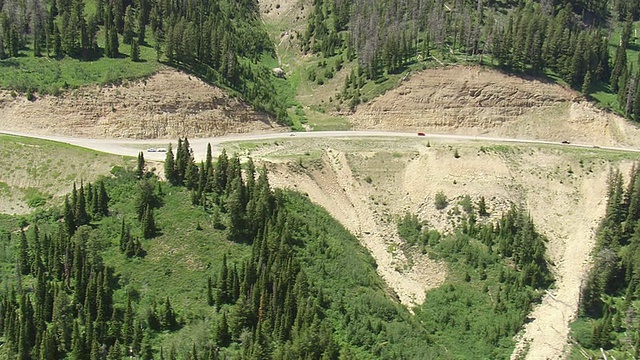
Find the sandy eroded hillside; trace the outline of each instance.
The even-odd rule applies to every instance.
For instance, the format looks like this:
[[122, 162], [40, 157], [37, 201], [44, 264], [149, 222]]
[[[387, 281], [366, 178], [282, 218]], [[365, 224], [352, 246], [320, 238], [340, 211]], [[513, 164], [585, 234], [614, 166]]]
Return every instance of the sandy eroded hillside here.
[[585, 144], [629, 146], [640, 146], [640, 130], [618, 116], [598, 109], [575, 92], [554, 83], [502, 73], [491, 69], [474, 66], [451, 66], [453, 67], [431, 69], [417, 73], [413, 73], [397, 88], [365, 104], [359, 106], [350, 119], [356, 129], [390, 129], [475, 135], [485, 135], [556, 141], [566, 140]]
[[118, 86], [89, 86], [70, 91], [58, 97], [44, 96], [29, 102], [24, 96], [12, 97], [9, 91], [0, 91], [0, 130], [6, 130], [44, 134], [67, 135], [94, 138], [176, 138], [180, 136], [197, 137], [219, 136], [224, 134], [263, 131], [272, 131], [279, 128], [274, 122], [272, 117], [254, 110], [246, 104], [230, 96], [220, 89], [209, 85], [193, 76], [167, 68], [146, 79], [128, 82]]
[[[548, 253], [556, 279], [555, 286], [534, 311], [520, 339], [516, 354], [528, 348], [527, 359], [557, 359], [566, 355], [569, 323], [577, 314], [580, 284], [589, 265], [595, 230], [605, 210], [607, 178], [612, 168], [619, 168], [627, 174], [633, 156], [597, 149], [578, 149], [545, 145], [505, 145], [433, 141], [427, 146], [428, 140], [391, 139], [338, 141], [326, 139], [308, 139], [276, 144], [252, 150], [253, 156], [265, 159], [270, 165], [270, 181], [277, 186], [291, 188], [308, 194], [313, 201], [321, 205], [358, 237], [371, 252], [378, 264], [378, 271], [402, 302], [409, 307], [424, 301], [424, 291], [439, 285], [446, 278], [446, 266], [418, 253], [406, 250], [396, 231], [395, 217], [410, 211], [440, 230], [451, 230], [463, 208], [457, 204], [464, 195], [470, 195], [475, 202], [482, 196], [486, 198], [492, 218], [497, 218], [513, 203], [528, 210], [539, 230], [549, 238]], [[439, 190], [449, 198], [449, 206], [443, 211], [435, 210], [434, 197]], [[456, 148], [461, 157], [454, 158]]]

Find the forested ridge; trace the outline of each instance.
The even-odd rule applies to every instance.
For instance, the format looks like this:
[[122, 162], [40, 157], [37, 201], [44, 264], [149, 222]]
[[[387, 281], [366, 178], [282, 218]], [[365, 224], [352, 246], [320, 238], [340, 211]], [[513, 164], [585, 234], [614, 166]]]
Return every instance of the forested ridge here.
[[[488, 64], [511, 72], [553, 77], [586, 94], [597, 91], [615, 95], [602, 104], [638, 121], [640, 117], [640, 97], [637, 60], [628, 55], [637, 51], [633, 27], [640, 14], [638, 1], [574, 1], [558, 0], [520, 1], [362, 0], [353, 2], [340, 0], [314, 0], [306, 21], [306, 29], [294, 38], [302, 54], [315, 53], [319, 57], [306, 60], [311, 65], [291, 69], [313, 82], [323, 84], [348, 65], [349, 72], [336, 96], [339, 109], [343, 105], [352, 110], [362, 101], [366, 101], [362, 88], [367, 84], [382, 84], [392, 75], [437, 64], [459, 62]], [[296, 82], [277, 78], [265, 64], [275, 57], [275, 49], [262, 22], [257, 1], [197, 1], [175, 2], [164, 0], [3, 0], [0, 4], [0, 56], [3, 66], [12, 67], [24, 57], [55, 59], [72, 58], [87, 62], [110, 58], [136, 62], [154, 60], [185, 70], [241, 96], [257, 108], [273, 114], [281, 124], [291, 124], [287, 108], [297, 101], [281, 87], [296, 87]], [[8, 82], [16, 90], [24, 92], [31, 98], [34, 92], [59, 94], [58, 85], [13, 80]], [[92, 77], [77, 69], [70, 77]], [[48, 75], [59, 80], [61, 68]], [[117, 74], [105, 77], [106, 81], [118, 81]]]
[[[638, 20], [638, 1], [481, 1], [397, 0], [389, 1], [363, 0], [352, 2], [337, 0], [316, 0], [308, 21], [308, 26], [302, 37], [302, 51], [316, 53], [327, 60], [318, 61], [318, 70], [312, 69], [308, 78], [321, 84], [344, 66], [344, 61], [357, 61], [337, 97], [352, 110], [362, 99], [363, 86], [369, 81], [384, 82], [389, 75], [401, 73], [418, 63], [466, 61], [492, 65], [511, 72], [557, 77], [586, 95], [598, 88], [617, 95], [617, 105], [609, 102], [603, 106], [613, 107], [624, 115], [636, 120], [640, 119], [640, 97], [637, 61], [627, 59], [627, 50], [635, 47], [635, 40], [631, 41], [633, 22]], [[612, 47], [611, 36], [619, 28], [620, 41]]]
[[176, 149], [167, 152], [166, 184], [150, 172], [141, 153], [136, 169], [113, 168], [112, 175], [91, 183], [77, 183], [61, 205], [26, 217], [2, 217], [0, 244], [0, 332], [3, 343], [0, 356], [10, 359], [121, 359], [133, 356], [144, 359], [219, 359], [223, 358], [324, 359], [426, 359], [446, 356], [508, 358], [513, 348], [513, 335], [520, 329], [532, 304], [552, 281], [544, 257], [544, 239], [535, 230], [528, 215], [515, 207], [495, 224], [477, 221], [473, 213], [455, 234], [441, 234], [409, 216], [400, 224], [400, 231], [410, 244], [448, 262], [452, 274], [443, 286], [428, 293], [426, 303], [414, 309], [415, 316], [400, 304], [375, 271], [375, 262], [358, 241], [326, 213], [301, 194], [271, 189], [265, 169], [222, 152], [216, 160], [209, 154], [204, 161], [196, 165], [187, 139], [181, 139]]

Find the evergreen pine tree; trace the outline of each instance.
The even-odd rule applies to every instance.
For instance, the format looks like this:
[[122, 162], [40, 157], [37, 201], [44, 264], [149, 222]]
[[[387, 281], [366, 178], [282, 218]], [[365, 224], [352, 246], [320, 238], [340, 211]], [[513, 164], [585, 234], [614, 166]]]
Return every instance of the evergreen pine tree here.
[[90, 359], [93, 360], [101, 360], [103, 359], [101, 346], [94, 334], [94, 338], [91, 342]]
[[75, 218], [72, 207], [70, 205], [68, 196], [65, 196], [65, 198], [63, 210], [63, 216], [68, 236], [72, 236], [75, 232], [76, 228], [75, 223]]
[[74, 321], [73, 330], [72, 340], [71, 359], [74, 360], [87, 360], [87, 352], [85, 346], [85, 341], [83, 336], [80, 331], [78, 321]]
[[[143, 152], [139, 152], [137, 159], [137, 163], [136, 174], [137, 178], [140, 179], [144, 176], [145, 166], [145, 161], [144, 157]], [[132, 60], [133, 58], [133, 46], [132, 48]]]
[[[637, 81], [637, 86], [635, 90], [633, 102], [633, 120], [637, 122], [640, 122], [640, 81]], [[636, 79], [640, 79], [640, 70], [636, 75]]]
[[76, 227], [78, 227], [89, 224], [90, 220], [86, 207], [86, 198], [83, 185], [81, 181], [81, 187], [79, 188], [76, 202], [75, 213]]
[[124, 319], [122, 326], [122, 343], [125, 347], [131, 345], [133, 339], [134, 331], [134, 319], [135, 315], [132, 308], [131, 298], [129, 294], [127, 297], [127, 307], [125, 308]]
[[226, 312], [223, 312], [221, 319], [216, 328], [216, 336], [217, 344], [222, 347], [229, 347], [231, 340], [231, 335], [229, 329]]
[[95, 215], [94, 208], [94, 197], [95, 193], [93, 185], [91, 183], [87, 183], [86, 190], [85, 189], [86, 199], [86, 212], [90, 214], [89, 218], [93, 218], [92, 217], [91, 215]]
[[141, 5], [139, 9], [138, 8], [137, 21], [137, 30], [138, 28], [137, 35], [138, 35], [137, 39], [139, 44], [144, 44], [145, 42], [146, 28], [146, 20], [145, 15], [147, 11], [142, 4], [146, 3], [144, 1], [140, 1]]
[[209, 306], [211, 306], [215, 305], [215, 300], [213, 296], [213, 286], [211, 276], [209, 276], [207, 280], [207, 302]]
[[122, 360], [123, 356], [122, 352], [122, 348], [119, 342], [120, 341], [116, 339], [114, 344], [109, 348], [107, 356], [107, 360]]
[[131, 44], [135, 34], [134, 32], [135, 20], [132, 7], [129, 4], [126, 9], [124, 20], [123, 39], [123, 44]]
[[142, 344], [143, 336], [143, 331], [142, 326], [138, 320], [134, 320], [134, 326], [133, 337], [131, 345], [132, 350], [135, 355], [141, 355]]
[[223, 193], [227, 186], [227, 173], [228, 169], [229, 161], [226, 151], [224, 148], [219, 156], [216, 164], [214, 176], [215, 178], [214, 186], [213, 190], [219, 195]]
[[212, 157], [212, 153], [211, 144], [207, 142], [207, 146], [204, 171], [207, 176], [213, 168]]
[[581, 88], [581, 91], [584, 95], [588, 95], [590, 93], [590, 89], [592, 84], [592, 75], [590, 70], [585, 73]]
[[142, 341], [140, 358], [143, 360], [154, 360], [153, 351], [153, 349], [150, 341], [150, 334], [147, 330], [144, 334]]
[[228, 279], [229, 275], [228, 274], [229, 270], [228, 270], [226, 254], [223, 254], [222, 265], [221, 264], [220, 276], [218, 279], [218, 289], [216, 299], [217, 306], [220, 307], [229, 301], [228, 286]]
[[108, 31], [109, 39], [108, 38], [109, 44], [109, 46], [111, 50], [111, 56], [109, 57], [116, 58], [119, 56], [119, 45], [118, 34], [115, 27], [110, 27], [110, 31]]
[[20, 246], [18, 263], [21, 274], [26, 275], [30, 273], [31, 267], [29, 256], [29, 249], [27, 239], [25, 232], [22, 229], [20, 232]]
[[178, 324], [174, 313], [168, 297], [167, 297], [165, 301], [164, 308], [161, 318], [161, 322], [164, 329], [172, 330], [176, 329]]
[[131, 45], [131, 60], [134, 62], [139, 62], [140, 60], [140, 53], [139, 40], [137, 39], [133, 39]]
[[142, 222], [143, 233], [144, 239], [149, 239], [154, 236], [156, 231], [156, 227], [154, 218], [153, 211], [149, 205], [147, 205]]
[[103, 179], [99, 181], [98, 203], [99, 211], [100, 215], [104, 216], [108, 216], [109, 212], [108, 208], [108, 204], [110, 199], [106, 191], [106, 190]]
[[478, 213], [479, 215], [484, 217], [489, 215], [486, 208], [486, 204], [484, 196], [481, 196], [479, 201], [478, 204]]
[[199, 168], [194, 162], [192, 157], [187, 163], [184, 178], [184, 184], [187, 189], [196, 189], [199, 181]]
[[56, 334], [53, 326], [49, 326], [43, 334], [39, 352], [40, 354], [40, 360], [56, 360], [60, 357], [58, 353], [58, 347], [56, 343]]
[[63, 54], [62, 49], [62, 43], [61, 34], [58, 26], [57, 23], [54, 27], [52, 46], [53, 54], [55, 58], [59, 59], [61, 58]]
[[165, 165], [164, 163], [165, 169], [164, 171], [165, 175], [165, 179], [172, 185], [178, 185], [174, 160], [174, 157], [171, 144], [169, 144], [165, 159]]

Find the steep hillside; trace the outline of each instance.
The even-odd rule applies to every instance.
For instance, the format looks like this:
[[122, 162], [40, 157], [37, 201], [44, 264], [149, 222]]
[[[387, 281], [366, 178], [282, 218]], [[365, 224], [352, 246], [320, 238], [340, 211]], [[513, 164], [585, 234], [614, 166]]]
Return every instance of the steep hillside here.
[[167, 68], [143, 80], [129, 82], [116, 86], [88, 86], [77, 89], [58, 97], [44, 96], [31, 102], [22, 97], [12, 97], [9, 91], [0, 92], [0, 129], [27, 132], [97, 138], [131, 138], [140, 139], [190, 137], [209, 137], [232, 133], [278, 130], [278, 126], [270, 115], [255, 110], [244, 102], [230, 96], [220, 89], [209, 85], [193, 76]]
[[[468, 194], [475, 204], [481, 196], [486, 198], [491, 218], [497, 217], [507, 210], [510, 203], [523, 206], [550, 241], [547, 245], [553, 270], [557, 280], [555, 288], [533, 312], [520, 341], [518, 353], [527, 348], [529, 359], [558, 358], [564, 354], [570, 323], [577, 313], [580, 284], [588, 267], [595, 229], [604, 213], [607, 177], [612, 166], [627, 169], [630, 164], [625, 155], [601, 150], [576, 150], [542, 146], [511, 146], [450, 143], [419, 141], [370, 140], [366, 142], [319, 140], [312, 145], [309, 141], [289, 144], [285, 143], [253, 151], [272, 162], [270, 176], [272, 183], [307, 193], [312, 200], [328, 209], [331, 214], [360, 238], [377, 260], [379, 273], [406, 305], [419, 305], [424, 299], [424, 291], [439, 285], [446, 278], [442, 264], [407, 248], [398, 237], [394, 227], [396, 219], [407, 212], [416, 214], [438, 230], [452, 229], [464, 215], [462, 200]], [[437, 210], [434, 204], [438, 191], [446, 196], [449, 205], [443, 210]], [[296, 151], [300, 154], [295, 161], [290, 160]]]
[[358, 106], [357, 111], [349, 117], [356, 129], [389, 129], [479, 135], [560, 141], [565, 140], [587, 144], [633, 146], [640, 146], [640, 131], [622, 118], [596, 108], [577, 93], [555, 84], [532, 78], [523, 78], [482, 67], [452, 66], [413, 73], [396, 88], [365, 104]]
[[22, 137], [10, 136], [2, 134], [0, 138], [0, 214], [26, 214], [43, 205], [60, 204], [60, 198], [71, 191], [73, 181], [77, 183], [94, 181], [100, 176], [107, 174], [115, 166], [132, 166], [133, 159], [94, 151], [55, 142]]

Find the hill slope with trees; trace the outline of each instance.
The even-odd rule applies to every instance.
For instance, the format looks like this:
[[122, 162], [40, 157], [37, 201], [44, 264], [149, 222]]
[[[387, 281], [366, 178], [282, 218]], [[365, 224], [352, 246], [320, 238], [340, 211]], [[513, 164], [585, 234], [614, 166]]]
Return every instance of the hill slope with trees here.
[[632, 356], [637, 357], [640, 352], [640, 346], [636, 315], [638, 307], [637, 279], [638, 267], [638, 243], [639, 237], [638, 214], [640, 183], [638, 175], [638, 163], [630, 171], [625, 181], [620, 171], [612, 171], [609, 179], [606, 215], [601, 222], [596, 235], [596, 245], [593, 251], [593, 267], [586, 277], [581, 292], [580, 317], [573, 325], [573, 333], [578, 345], [576, 352], [593, 353], [604, 350], [616, 357]]
[[[415, 316], [396, 301], [375, 271], [375, 262], [353, 236], [304, 196], [296, 193], [271, 189], [265, 170], [258, 170], [251, 160], [244, 164], [223, 152], [215, 162], [210, 155], [201, 164], [194, 163], [187, 138], [167, 153], [166, 184], [147, 171], [142, 153], [135, 169], [113, 168], [113, 176], [90, 183], [76, 183], [60, 208], [55, 207], [23, 220], [5, 216], [0, 219], [2, 230], [1, 278], [6, 285], [0, 295], [0, 327], [5, 343], [0, 351], [8, 358], [120, 359], [132, 355], [145, 359], [246, 358], [438, 358], [445, 356], [508, 358], [513, 346], [512, 336], [520, 329], [530, 306], [552, 279], [546, 265], [543, 243], [525, 212], [514, 208], [493, 225], [476, 225], [472, 217], [458, 233], [447, 235], [430, 230], [428, 239], [410, 217], [401, 227], [418, 229], [418, 238], [402, 230], [410, 243], [425, 247], [451, 265], [451, 275], [444, 286], [427, 294], [428, 302], [415, 310]], [[534, 258], [522, 257], [522, 240], [539, 248]], [[488, 315], [481, 321], [471, 321], [469, 312]], [[465, 299], [459, 307], [451, 307], [453, 299]], [[469, 346], [453, 346], [462, 340]], [[479, 325], [489, 331], [476, 331]]]
[[[124, 79], [153, 73], [158, 66], [158, 61], [164, 61], [174, 67], [187, 70], [207, 81], [223, 87], [234, 94], [240, 95], [257, 109], [272, 113], [281, 124], [289, 124], [288, 116], [275, 88], [271, 70], [257, 63], [263, 56], [270, 57], [274, 52], [260, 21], [257, 4], [251, 1], [239, 2], [228, 1], [211, 3], [196, 1], [184, 3], [137, 1], [37, 1], [28, 4], [18, 1], [3, 1], [0, 19], [0, 53], [1, 65], [10, 69], [5, 76], [0, 77], [0, 85], [24, 92], [31, 101], [34, 93], [48, 93], [55, 94], [75, 84], [98, 82], [118, 82]], [[29, 67], [36, 63], [41, 67], [32, 70], [45, 76], [24, 76], [12, 68]], [[94, 74], [95, 70], [102, 70], [104, 77]], [[120, 73], [113, 73], [109, 66], [114, 66]], [[76, 73], [68, 74], [65, 70], [70, 69]], [[130, 61], [122, 61], [126, 55]]]
[[[192, 1], [180, 5], [157, 0], [117, 1], [37, 1], [31, 4], [7, 0], [3, 2], [0, 23], [0, 63], [5, 70], [0, 76], [0, 86], [25, 93], [31, 101], [43, 94], [57, 94], [88, 83], [112, 84], [127, 79], [145, 77], [157, 71], [164, 64], [186, 71], [243, 99], [256, 109], [272, 114], [278, 123], [301, 129], [310, 116], [331, 122], [322, 112], [341, 116], [396, 86], [410, 74], [435, 66], [454, 63], [483, 64], [512, 73], [551, 79], [592, 97], [604, 106], [636, 121], [640, 103], [636, 70], [637, 54], [634, 26], [638, 16], [637, 4], [617, 0], [605, 6], [586, 1], [491, 1], [485, 2], [420, 0], [382, 2], [371, 0], [357, 2], [316, 0], [311, 4], [286, 4], [287, 13], [278, 19], [279, 7], [268, 6], [265, 27], [258, 5], [252, 1], [238, 2], [211, 2]], [[296, 94], [320, 92], [317, 98], [307, 96], [295, 98]], [[284, 72], [273, 73], [273, 66], [284, 66]], [[294, 63], [283, 63], [282, 59], [293, 59]], [[286, 54], [275, 52], [281, 47]], [[302, 22], [305, 30], [297, 30]]]

